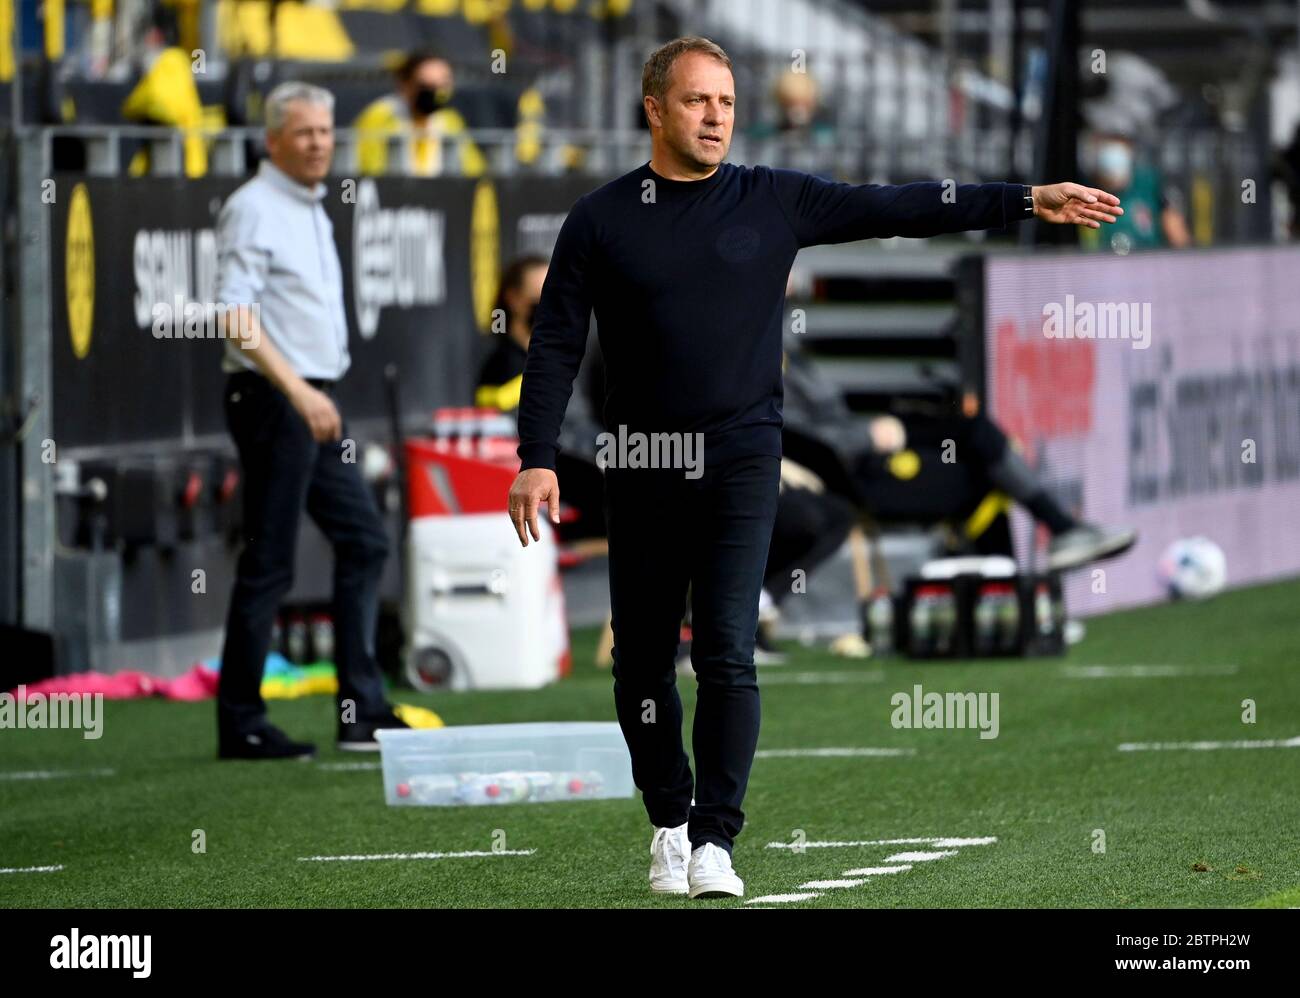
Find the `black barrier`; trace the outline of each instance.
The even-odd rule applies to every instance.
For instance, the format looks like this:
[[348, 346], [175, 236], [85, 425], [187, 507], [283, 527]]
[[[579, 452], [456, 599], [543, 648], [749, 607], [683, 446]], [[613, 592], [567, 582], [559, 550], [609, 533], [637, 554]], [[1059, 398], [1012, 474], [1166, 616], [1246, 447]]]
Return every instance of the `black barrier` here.
[[[215, 222], [222, 202], [241, 182], [233, 179], [99, 178], [62, 174], [55, 176], [51, 256], [51, 306], [54, 438], [61, 448], [185, 440], [192, 436], [224, 433], [221, 399], [221, 341], [210, 338], [160, 338], [154, 334], [155, 308], [212, 301], [216, 276]], [[486, 347], [475, 331], [487, 329], [499, 271], [516, 251], [549, 251], [570, 204], [600, 181], [577, 178], [514, 178], [500, 181], [330, 178], [326, 204], [343, 268], [352, 366], [339, 391], [343, 409], [351, 420], [383, 417], [383, 368], [396, 363], [408, 414], [471, 402], [478, 360]]]

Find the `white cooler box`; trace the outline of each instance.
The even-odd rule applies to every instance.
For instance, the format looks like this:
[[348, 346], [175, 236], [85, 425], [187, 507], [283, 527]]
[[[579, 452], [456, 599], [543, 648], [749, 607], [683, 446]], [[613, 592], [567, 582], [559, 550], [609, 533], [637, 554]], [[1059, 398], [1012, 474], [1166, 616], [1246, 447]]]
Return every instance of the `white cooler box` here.
[[556, 539], [551, 526], [538, 514], [542, 540], [523, 547], [504, 512], [422, 517], [411, 520], [407, 542], [407, 577], [404, 627], [408, 636], [405, 659], [407, 679], [419, 690], [538, 688], [560, 677], [568, 669], [569, 649], [563, 592], [559, 576]]

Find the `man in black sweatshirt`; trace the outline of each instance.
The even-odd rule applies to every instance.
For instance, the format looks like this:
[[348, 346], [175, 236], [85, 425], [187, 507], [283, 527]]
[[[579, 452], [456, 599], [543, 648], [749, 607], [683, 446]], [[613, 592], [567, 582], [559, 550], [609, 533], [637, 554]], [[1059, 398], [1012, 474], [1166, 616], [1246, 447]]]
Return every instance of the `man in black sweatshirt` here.
[[[577, 200], [561, 229], [542, 292], [524, 371], [519, 416], [521, 470], [509, 494], [508, 511], [523, 545], [540, 537], [536, 514], [543, 502], [558, 523], [557, 438], [594, 311], [606, 366], [605, 467], [616, 710], [653, 832], [651, 890], [700, 897], [743, 896], [743, 884], [732, 868], [731, 849], [745, 818], [741, 807], [759, 732], [759, 698], [753, 656], [758, 603], [777, 500], [781, 450], [782, 334], [785, 281], [800, 247], [898, 235], [916, 237], [1003, 226], [1027, 218], [1096, 227], [1122, 213], [1114, 196], [1070, 183], [1036, 187], [1008, 184], [958, 185], [952, 182], [851, 186], [792, 171], [724, 164], [732, 132], [735, 97], [729, 57], [706, 38], [682, 38], [654, 51], [643, 70], [643, 102], [653, 138], [650, 162]], [[699, 684], [693, 736], [695, 778], [683, 747], [674, 658], [688, 587], [692, 602], [692, 664]]]

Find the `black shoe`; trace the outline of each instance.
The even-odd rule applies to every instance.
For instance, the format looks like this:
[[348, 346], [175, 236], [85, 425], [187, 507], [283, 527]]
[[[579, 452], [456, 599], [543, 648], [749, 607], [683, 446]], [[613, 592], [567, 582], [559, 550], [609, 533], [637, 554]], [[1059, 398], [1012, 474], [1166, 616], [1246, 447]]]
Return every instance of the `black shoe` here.
[[316, 751], [314, 744], [295, 742], [277, 728], [268, 724], [244, 734], [219, 734], [218, 758], [256, 760], [295, 759], [304, 760], [314, 758]]
[[374, 718], [359, 719], [354, 722], [340, 725], [338, 731], [337, 748], [342, 751], [380, 751], [380, 746], [375, 733], [382, 729], [409, 729], [409, 725], [390, 710], [387, 714]]

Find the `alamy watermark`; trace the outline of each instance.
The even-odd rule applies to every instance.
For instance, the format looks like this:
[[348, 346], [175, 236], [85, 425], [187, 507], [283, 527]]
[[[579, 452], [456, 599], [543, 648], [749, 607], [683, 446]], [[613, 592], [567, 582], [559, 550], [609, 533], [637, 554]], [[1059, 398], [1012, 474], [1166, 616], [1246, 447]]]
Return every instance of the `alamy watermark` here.
[[920, 684], [916, 684], [911, 693], [903, 691], [894, 694], [889, 702], [895, 709], [891, 715], [891, 726], [897, 729], [927, 729], [931, 728], [954, 729], [979, 728], [981, 739], [993, 739], [999, 736], [1000, 693], [951, 692], [941, 693], [936, 691], [924, 692]]
[[222, 303], [187, 301], [183, 295], [175, 294], [171, 302], [155, 302], [151, 309], [153, 335], [155, 339], [235, 339], [243, 349], [254, 350], [260, 343], [261, 321], [260, 304]]
[[1049, 339], [1116, 339], [1131, 340], [1133, 349], [1146, 350], [1151, 344], [1151, 302], [1076, 302], [1074, 296], [1066, 294], [1064, 302], [1047, 302], [1042, 308], [1044, 336]]
[[638, 469], [683, 469], [687, 479], [699, 479], [703, 473], [704, 438], [702, 433], [652, 432], [629, 431], [625, 425], [619, 425], [617, 434], [605, 431], [597, 435], [597, 466], [603, 468]]
[[103, 693], [87, 694], [57, 693], [47, 695], [39, 693], [27, 694], [25, 685], [18, 685], [16, 693], [0, 693], [0, 729], [81, 729], [86, 740], [99, 740], [103, 731]]

